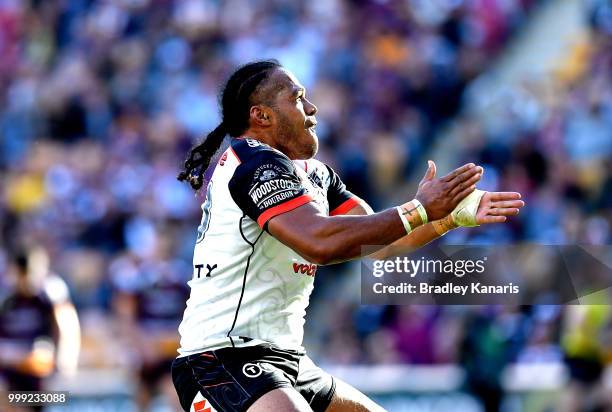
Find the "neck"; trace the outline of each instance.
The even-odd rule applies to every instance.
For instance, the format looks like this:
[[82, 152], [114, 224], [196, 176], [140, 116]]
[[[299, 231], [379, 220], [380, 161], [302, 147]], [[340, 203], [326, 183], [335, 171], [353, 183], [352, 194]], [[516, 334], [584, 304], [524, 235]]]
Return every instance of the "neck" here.
[[260, 129], [253, 128], [249, 128], [242, 134], [248, 137], [262, 142], [274, 148], [276, 148], [272, 137], [270, 132]]
[[293, 160], [298, 158], [295, 154], [290, 148], [278, 143], [274, 138], [274, 134], [268, 129], [262, 129], [248, 128], [242, 135], [259, 141], [266, 144], [275, 149], [281, 152], [291, 159]]

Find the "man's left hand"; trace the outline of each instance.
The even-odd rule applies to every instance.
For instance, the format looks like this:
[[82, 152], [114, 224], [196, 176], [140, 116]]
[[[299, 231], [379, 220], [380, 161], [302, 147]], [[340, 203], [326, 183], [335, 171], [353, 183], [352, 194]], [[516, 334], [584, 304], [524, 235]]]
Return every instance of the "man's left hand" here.
[[476, 223], [480, 225], [482, 224], [499, 223], [505, 222], [508, 216], [513, 216], [518, 215], [520, 210], [525, 204], [521, 199], [521, 194], [517, 192], [485, 192], [480, 201], [476, 214]]

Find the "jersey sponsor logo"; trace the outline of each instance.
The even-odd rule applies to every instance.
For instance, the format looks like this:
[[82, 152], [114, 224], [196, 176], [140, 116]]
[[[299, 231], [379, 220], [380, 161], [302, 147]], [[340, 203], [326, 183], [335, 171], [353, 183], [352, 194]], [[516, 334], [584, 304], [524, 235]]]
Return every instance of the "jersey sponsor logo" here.
[[299, 274], [304, 274], [308, 276], [314, 277], [316, 273], [318, 266], [315, 264], [303, 264], [293, 263], [293, 267], [294, 273]]
[[[205, 276], [206, 277], [211, 277], [212, 271], [218, 267], [217, 263], [212, 266], [208, 264], [206, 264], [206, 268], [207, 272]], [[199, 264], [194, 266], [194, 270], [197, 270], [197, 275], [195, 276], [199, 279], [201, 276], [201, 271], [204, 267], [204, 264]]]
[[252, 378], [254, 378], [259, 377], [262, 373], [262, 369], [258, 364], [252, 363], [245, 363], [242, 369], [243, 374], [247, 377]]
[[263, 208], [267, 208], [273, 205], [280, 203], [286, 199], [288, 199], [297, 194], [298, 194], [298, 191], [290, 191], [286, 192], [283, 192], [266, 199], [258, 205], [258, 207]]
[[264, 170], [261, 174], [259, 178], [260, 181], [263, 182], [270, 180], [276, 177], [277, 177], [277, 172], [276, 172], [273, 170]]
[[252, 139], [248, 138], [245, 139], [245, 140], [248, 146], [254, 148], [262, 145], [262, 143], [257, 140]]
[[265, 164], [261, 165], [254, 171], [253, 176], [253, 183], [260, 182], [264, 182], [272, 179], [278, 176], [283, 174], [283, 169], [277, 165], [270, 163]]
[[299, 182], [292, 180], [290, 176], [284, 175], [282, 169], [276, 165], [272, 164], [265, 164], [257, 168], [253, 176], [253, 183], [248, 193], [254, 203], [260, 208], [267, 208], [299, 194], [300, 187]]
[[273, 194], [282, 191], [292, 190], [297, 188], [297, 184], [291, 181], [282, 179], [275, 179], [273, 180], [267, 181], [257, 186], [250, 194], [251, 197], [254, 202], [257, 202], [267, 195]]
[[199, 391], [195, 397], [190, 408], [190, 412], [217, 412], [217, 411], [203, 395]]
[[264, 372], [273, 373], [275, 372], [275, 368], [270, 364], [264, 362], [260, 362], [258, 365], [261, 367]]
[[[290, 196], [299, 189], [299, 185], [294, 182], [282, 179], [275, 179], [256, 185], [249, 194], [254, 202], [259, 206], [262, 206], [265, 201], [268, 201], [268, 206], [286, 198]], [[277, 196], [276, 202], [269, 202], [269, 200], [276, 196]], [[281, 196], [279, 197], [276, 195], [289, 192], [287, 196]]]

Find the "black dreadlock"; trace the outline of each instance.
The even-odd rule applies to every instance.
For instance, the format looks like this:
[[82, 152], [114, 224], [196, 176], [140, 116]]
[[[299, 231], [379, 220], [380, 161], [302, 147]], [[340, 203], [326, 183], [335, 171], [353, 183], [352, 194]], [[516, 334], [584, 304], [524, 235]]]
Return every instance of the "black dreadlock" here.
[[239, 136], [249, 128], [249, 115], [250, 109], [253, 104], [252, 97], [260, 84], [266, 79], [273, 69], [281, 67], [280, 63], [274, 59], [249, 63], [236, 70], [229, 78], [221, 94], [222, 122], [199, 144], [192, 148], [189, 155], [184, 164], [184, 170], [179, 173], [177, 177], [178, 181], [188, 181], [195, 190], [201, 189], [204, 181], [204, 174], [213, 156], [218, 150], [227, 134], [233, 137]]

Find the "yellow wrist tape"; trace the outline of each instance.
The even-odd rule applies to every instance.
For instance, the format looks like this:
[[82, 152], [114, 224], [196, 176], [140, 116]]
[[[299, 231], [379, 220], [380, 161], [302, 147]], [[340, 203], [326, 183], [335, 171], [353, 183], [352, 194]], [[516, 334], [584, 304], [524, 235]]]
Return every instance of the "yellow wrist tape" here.
[[458, 226], [454, 223], [451, 215], [447, 215], [447, 216], [441, 219], [431, 222], [434, 229], [439, 236], [442, 236], [451, 230]]

